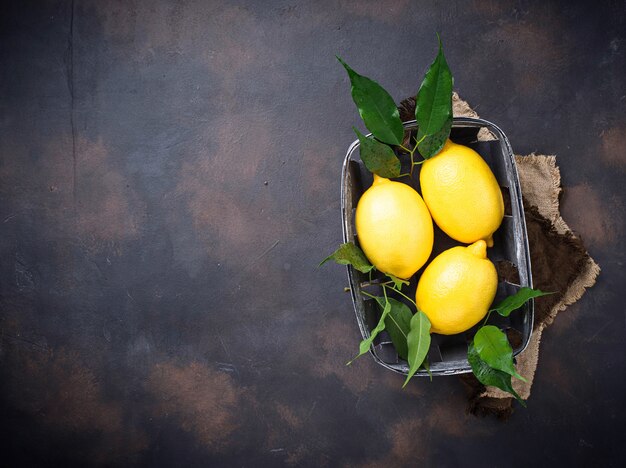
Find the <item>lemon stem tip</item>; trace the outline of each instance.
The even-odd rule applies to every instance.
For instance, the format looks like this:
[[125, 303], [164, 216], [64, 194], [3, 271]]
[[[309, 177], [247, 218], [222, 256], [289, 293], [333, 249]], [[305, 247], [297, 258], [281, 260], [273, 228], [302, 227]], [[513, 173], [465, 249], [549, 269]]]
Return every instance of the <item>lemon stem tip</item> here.
[[373, 176], [373, 185], [383, 182], [387, 180], [389, 179], [387, 179], [382, 177], [374, 173]]
[[[486, 254], [486, 250], [488, 243], [484, 240], [480, 240], [468, 246], [469, 251], [475, 256], [479, 258], [484, 259], [488, 256]], [[493, 245], [493, 240], [492, 243]]]

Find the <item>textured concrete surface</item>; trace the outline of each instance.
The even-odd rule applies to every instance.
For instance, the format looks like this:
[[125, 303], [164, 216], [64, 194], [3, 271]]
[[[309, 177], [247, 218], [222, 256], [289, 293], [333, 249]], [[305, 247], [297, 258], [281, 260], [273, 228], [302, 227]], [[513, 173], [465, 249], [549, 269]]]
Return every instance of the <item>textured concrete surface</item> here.
[[[626, 366], [623, 296], [626, 66], [626, 16], [623, 2], [405, 1], [8, 1], [0, 6], [0, 417], [3, 466], [450, 466], [624, 466]], [[380, 81], [399, 100], [414, 93], [436, 50], [435, 31], [440, 31], [459, 92], [485, 117], [504, 128], [517, 153], [556, 153], [563, 177], [562, 213], [603, 269], [596, 287], [558, 319], [543, 339], [541, 359], [529, 407], [517, 411], [508, 423], [466, 416], [464, 391], [456, 378], [415, 381], [403, 392], [401, 378], [363, 358], [346, 368], [359, 340], [342, 266], [315, 267], [340, 242], [339, 171], [358, 116], [350, 98], [348, 80], [333, 55], [342, 55], [355, 69]]]

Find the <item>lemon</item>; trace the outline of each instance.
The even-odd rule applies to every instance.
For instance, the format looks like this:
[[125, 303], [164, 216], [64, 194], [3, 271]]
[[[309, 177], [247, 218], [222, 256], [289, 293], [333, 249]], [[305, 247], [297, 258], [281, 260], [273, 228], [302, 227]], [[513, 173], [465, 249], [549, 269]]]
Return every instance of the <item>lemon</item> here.
[[433, 226], [432, 219], [422, 198], [414, 189], [407, 185], [374, 175], [374, 183], [361, 197], [357, 206], [355, 220], [357, 234], [361, 248], [372, 264], [379, 270], [403, 279], [408, 279], [426, 262], [431, 253], [433, 245]]
[[460, 333], [472, 327], [485, 316], [494, 299], [497, 287], [497, 273], [494, 265], [486, 256], [486, 241], [480, 240], [471, 245], [455, 247], [442, 252], [426, 267], [419, 280], [416, 292], [416, 306], [430, 318], [432, 332], [447, 335]]
[[420, 184], [423, 197], [436, 224], [450, 237], [464, 243], [472, 243], [484, 238], [490, 248], [493, 244], [492, 235], [502, 223], [504, 208], [502, 194], [495, 177], [489, 167], [477, 152], [465, 146], [453, 143], [449, 139], [439, 153], [423, 163], [420, 173]]

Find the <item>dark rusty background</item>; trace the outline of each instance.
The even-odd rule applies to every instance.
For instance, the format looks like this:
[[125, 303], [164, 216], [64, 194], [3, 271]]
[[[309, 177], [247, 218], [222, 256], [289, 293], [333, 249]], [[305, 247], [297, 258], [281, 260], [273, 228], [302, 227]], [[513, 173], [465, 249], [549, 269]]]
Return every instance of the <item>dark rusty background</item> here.
[[[624, 179], [626, 164], [626, 19], [624, 2], [402, 1], [89, 1], [5, 1], [0, 8], [0, 389], [2, 465], [298, 466], [625, 466], [625, 450]], [[529, 409], [518, 409], [508, 424], [464, 415], [465, 395], [458, 379], [417, 380], [402, 392], [402, 378], [362, 358], [351, 367], [343, 365], [356, 351], [359, 337], [348, 294], [341, 292], [346, 280], [343, 266], [315, 267], [340, 242], [339, 170], [359, 117], [350, 98], [348, 80], [333, 54], [341, 54], [355, 69], [380, 81], [399, 100], [414, 93], [436, 51], [435, 31], [440, 31], [459, 92], [484, 116], [504, 128], [517, 152], [556, 153], [563, 176], [562, 214], [603, 268], [597, 286], [559, 317], [546, 335]]]

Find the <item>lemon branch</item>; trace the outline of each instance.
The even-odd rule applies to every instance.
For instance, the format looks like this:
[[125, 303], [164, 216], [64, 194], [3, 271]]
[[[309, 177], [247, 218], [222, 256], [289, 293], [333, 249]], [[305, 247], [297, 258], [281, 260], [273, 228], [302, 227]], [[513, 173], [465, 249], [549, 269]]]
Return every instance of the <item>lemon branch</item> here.
[[376, 299], [377, 297], [365, 291], [361, 291], [362, 294], [366, 296], [371, 298], [372, 299]]
[[417, 310], [417, 306], [415, 302], [406, 295], [399, 290], [400, 289], [396, 289], [394, 290], [398, 293], [413, 304]]
[[415, 152], [417, 151], [418, 147], [424, 140], [428, 135], [423, 135], [418, 141], [417, 139], [415, 145], [412, 150], [408, 148], [401, 144], [397, 146], [405, 152], [409, 154], [411, 163], [411, 169], [409, 174], [401, 174], [400, 177], [408, 175], [412, 176], [414, 166], [419, 165], [426, 161], [426, 158], [421, 161], [415, 162]]
[[423, 135], [421, 139], [418, 141], [416, 141], [415, 145], [411, 151], [403, 146], [400, 146], [408, 152], [410, 156], [411, 164], [410, 174], [412, 177], [413, 170], [415, 165], [418, 165], [423, 163], [426, 159], [421, 160], [423, 161], [415, 162], [414, 157], [416, 151], [417, 151], [418, 147], [426, 137], [428, 135]]
[[[386, 289], [389, 288], [396, 292], [406, 299], [417, 309], [416, 303], [408, 296], [402, 292], [398, 289], [389, 286], [389, 284], [394, 283], [390, 281], [383, 283], [370, 283], [365, 286], [382, 286], [385, 299], [387, 298]], [[377, 297], [365, 291], [361, 291], [362, 294], [373, 299]]]
[[482, 325], [483, 327], [486, 326], [487, 323], [490, 317], [491, 313], [492, 311], [493, 313], [493, 309], [491, 310], [489, 310]]

